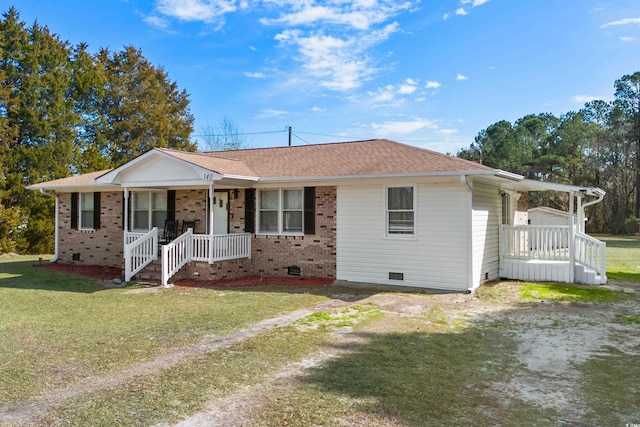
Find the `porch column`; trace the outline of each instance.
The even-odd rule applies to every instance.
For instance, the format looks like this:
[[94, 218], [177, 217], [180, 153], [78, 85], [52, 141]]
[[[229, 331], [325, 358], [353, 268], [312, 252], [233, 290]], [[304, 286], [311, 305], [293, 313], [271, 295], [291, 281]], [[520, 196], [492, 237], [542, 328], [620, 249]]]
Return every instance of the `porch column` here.
[[570, 199], [569, 202], [569, 252], [570, 264], [569, 279], [570, 283], [573, 283], [575, 278], [575, 231], [574, 216], [575, 208], [574, 203], [575, 194], [573, 190], [569, 192]]
[[129, 191], [128, 187], [125, 187], [124, 190], [124, 209], [123, 207], [124, 213], [124, 230], [125, 234], [129, 231], [128, 226], [129, 228], [129, 222], [128, 218], [129, 212]]
[[214, 218], [213, 214], [214, 206], [214, 186], [212, 182], [209, 186], [209, 230], [209, 264], [213, 264], [214, 260]]
[[582, 195], [577, 196], [577, 216], [578, 214], [577, 221], [578, 221], [577, 226], [578, 232], [583, 233], [585, 233], [584, 209], [582, 206]]

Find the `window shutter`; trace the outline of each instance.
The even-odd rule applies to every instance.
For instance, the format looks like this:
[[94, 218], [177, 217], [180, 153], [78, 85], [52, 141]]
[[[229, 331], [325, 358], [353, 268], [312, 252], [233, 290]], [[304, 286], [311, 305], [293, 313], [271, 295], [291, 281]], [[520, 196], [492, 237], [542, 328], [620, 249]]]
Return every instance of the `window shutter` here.
[[255, 233], [255, 189], [247, 188], [245, 191], [245, 232], [250, 233]]
[[315, 234], [315, 187], [304, 187], [304, 234]]
[[101, 211], [101, 193], [99, 192], [94, 192], [94, 201], [93, 222], [94, 224], [93, 228], [96, 229], [100, 229], [101, 225], [100, 223]]
[[174, 190], [168, 190], [167, 195], [167, 220], [173, 221], [175, 220], [176, 206], [176, 191]]
[[77, 230], [78, 228], [78, 211], [79, 193], [75, 192], [71, 194], [71, 228]]

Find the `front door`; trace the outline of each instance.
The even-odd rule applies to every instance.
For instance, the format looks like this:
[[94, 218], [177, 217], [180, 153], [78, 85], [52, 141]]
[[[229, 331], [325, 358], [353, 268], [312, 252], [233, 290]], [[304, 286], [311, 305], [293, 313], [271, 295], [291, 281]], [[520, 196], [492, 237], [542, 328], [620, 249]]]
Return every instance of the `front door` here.
[[213, 234], [228, 234], [228, 207], [229, 193], [225, 191], [214, 191], [213, 216]]

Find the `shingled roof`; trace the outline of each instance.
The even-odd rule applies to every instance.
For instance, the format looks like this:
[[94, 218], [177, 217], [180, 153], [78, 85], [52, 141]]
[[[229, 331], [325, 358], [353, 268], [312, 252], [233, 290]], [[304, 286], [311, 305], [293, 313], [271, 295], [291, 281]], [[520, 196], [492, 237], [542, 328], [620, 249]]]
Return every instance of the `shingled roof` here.
[[422, 174], [431, 173], [486, 171], [494, 169], [483, 165], [436, 152], [384, 139], [376, 139], [362, 141], [296, 146], [193, 153], [162, 149], [162, 151], [186, 161], [222, 174], [253, 176], [263, 178], [308, 177], [325, 177]]
[[[361, 141], [310, 145], [204, 152], [190, 152], [159, 148], [154, 150], [163, 154], [219, 174], [225, 177], [248, 178], [261, 180], [356, 177], [375, 176], [400, 176], [415, 175], [473, 173], [495, 171], [495, 169], [473, 162], [432, 151], [384, 139], [374, 139]], [[105, 170], [46, 182], [30, 186], [31, 189], [41, 189], [70, 188], [96, 185], [96, 179], [111, 171]], [[148, 152], [140, 157], [152, 154]], [[119, 168], [126, 168], [127, 163]]]

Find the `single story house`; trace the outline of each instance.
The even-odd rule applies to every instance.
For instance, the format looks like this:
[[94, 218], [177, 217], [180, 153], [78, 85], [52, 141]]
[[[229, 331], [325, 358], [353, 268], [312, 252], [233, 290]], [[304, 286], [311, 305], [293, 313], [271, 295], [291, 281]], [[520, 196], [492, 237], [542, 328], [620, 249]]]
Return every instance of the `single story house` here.
[[[160, 264], [162, 284], [196, 275], [203, 280], [230, 279], [251, 275], [321, 277], [340, 281], [461, 291], [473, 290], [486, 281], [497, 279], [547, 280], [604, 284], [604, 245], [574, 227], [533, 228], [526, 221], [528, 191], [560, 191], [570, 194], [571, 210], [583, 216], [584, 208], [603, 199], [604, 193], [601, 189], [532, 181], [512, 173], [454, 157], [384, 139], [362, 141], [214, 152], [187, 152], [155, 148], [117, 168], [37, 184], [28, 187], [55, 198], [55, 262], [122, 267], [127, 281], [144, 278], [151, 266]], [[540, 244], [534, 249], [527, 243], [534, 232], [538, 242], [567, 237], [572, 243], [566, 251]]]

